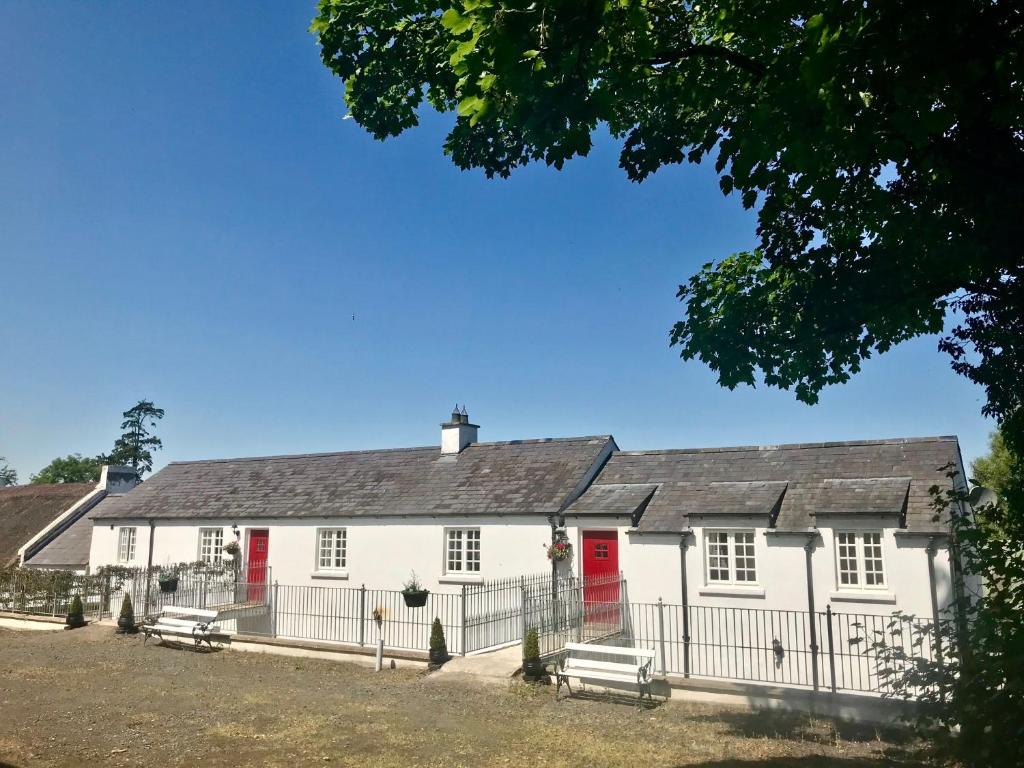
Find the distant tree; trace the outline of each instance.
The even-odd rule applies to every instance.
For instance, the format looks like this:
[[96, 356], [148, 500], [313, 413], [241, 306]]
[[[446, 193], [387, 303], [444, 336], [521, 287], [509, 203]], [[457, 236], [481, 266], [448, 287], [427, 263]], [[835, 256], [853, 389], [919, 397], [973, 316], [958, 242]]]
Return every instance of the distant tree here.
[[37, 473], [30, 477], [30, 483], [37, 484], [77, 483], [95, 482], [99, 480], [101, 468], [103, 464], [103, 457], [83, 457], [78, 453], [56, 458]]
[[17, 474], [16, 470], [8, 465], [5, 457], [0, 456], [0, 487], [17, 484]]
[[1001, 431], [996, 430], [990, 436], [988, 453], [975, 459], [971, 464], [972, 480], [977, 484], [992, 489], [998, 494], [1004, 496], [1011, 482], [1011, 469], [1013, 458], [1005, 442]]
[[152, 451], [162, 449], [162, 441], [150, 433], [150, 429], [156, 422], [164, 417], [164, 410], [156, 407], [152, 401], [140, 400], [136, 405], [122, 414], [124, 419], [121, 426], [123, 433], [117, 440], [111, 453], [104, 458], [108, 463], [132, 467], [140, 480], [143, 474], [152, 471]]

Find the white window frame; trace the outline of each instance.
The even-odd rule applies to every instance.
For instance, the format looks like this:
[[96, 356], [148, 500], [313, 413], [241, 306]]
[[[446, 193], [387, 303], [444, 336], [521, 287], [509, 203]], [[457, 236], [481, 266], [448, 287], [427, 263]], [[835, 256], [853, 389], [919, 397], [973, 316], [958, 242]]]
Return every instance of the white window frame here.
[[[709, 587], [720, 586], [732, 586], [739, 587], [758, 586], [758, 574], [755, 531], [751, 529], [731, 529], [718, 528], [704, 530], [705, 585]], [[724, 535], [726, 539], [725, 544], [727, 548], [725, 555], [726, 565], [724, 569], [720, 567], [712, 568], [712, 547], [721, 545], [717, 538]], [[740, 543], [744, 548], [743, 561], [751, 560], [749, 567], [738, 568], [740, 556], [738, 555], [737, 536], [744, 537]], [[712, 570], [727, 570], [727, 579], [712, 578]], [[741, 579], [737, 576], [741, 573], [753, 572], [751, 579]], [[719, 558], [723, 555], [714, 555]]]
[[[323, 573], [331, 573], [346, 572], [348, 565], [347, 527], [322, 527], [316, 529], [316, 544], [314, 570]], [[325, 552], [323, 544], [323, 538], [325, 534], [332, 534], [332, 541], [328, 554], [331, 564], [324, 566], [323, 561]], [[337, 543], [340, 537], [341, 545], [341, 565], [336, 564], [337, 558]]]
[[[198, 555], [197, 560], [210, 565], [219, 565], [223, 563], [224, 532], [224, 527], [203, 527], [199, 528], [198, 539]], [[213, 541], [210, 545], [210, 549], [209, 553], [204, 553], [205, 541], [207, 535], [213, 536]]]
[[[834, 531], [836, 590], [842, 592], [857, 592], [886, 591], [887, 587], [883, 532], [877, 529], [869, 530], [842, 529]], [[840, 543], [841, 537], [852, 537], [854, 570], [842, 569], [842, 561], [851, 559], [841, 556], [841, 547], [850, 545]], [[877, 561], [878, 569], [871, 572], [881, 580], [873, 584], [867, 584], [867, 560]], [[879, 556], [868, 558], [865, 541], [866, 536], [877, 537], [877, 543], [873, 542], [869, 545], [877, 548]], [[857, 583], [843, 583], [842, 578], [844, 571], [856, 577]]]
[[137, 527], [132, 526], [118, 527], [117, 563], [129, 563], [134, 561], [137, 541]]
[[[444, 531], [443, 546], [443, 575], [456, 575], [473, 576], [480, 575], [482, 571], [481, 527], [445, 527]], [[459, 535], [459, 543], [457, 560], [451, 559], [453, 550], [451, 543], [455, 534]], [[471, 540], [475, 542], [475, 559], [469, 559], [470, 549], [467, 545]], [[475, 568], [467, 567], [475, 564]], [[472, 534], [472, 539], [468, 536]]]

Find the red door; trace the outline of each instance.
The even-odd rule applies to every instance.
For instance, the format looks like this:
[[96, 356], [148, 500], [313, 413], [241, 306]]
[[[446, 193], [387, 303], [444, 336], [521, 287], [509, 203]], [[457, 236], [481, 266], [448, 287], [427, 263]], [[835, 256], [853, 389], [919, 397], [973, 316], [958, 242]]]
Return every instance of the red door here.
[[583, 554], [582, 561], [584, 584], [583, 598], [585, 623], [617, 626], [620, 621], [620, 579], [618, 559], [618, 543], [616, 531], [584, 531], [582, 535]]
[[265, 593], [265, 586], [267, 578], [267, 566], [269, 542], [269, 530], [250, 530], [249, 535], [247, 565], [248, 601], [264, 601]]

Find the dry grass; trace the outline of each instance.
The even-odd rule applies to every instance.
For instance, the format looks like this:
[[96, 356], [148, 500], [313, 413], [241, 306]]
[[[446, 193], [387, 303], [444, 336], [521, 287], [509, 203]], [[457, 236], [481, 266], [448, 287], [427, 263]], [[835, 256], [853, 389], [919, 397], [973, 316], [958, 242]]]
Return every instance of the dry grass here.
[[401, 766], [610, 766], [744, 768], [897, 766], [913, 764], [913, 752], [894, 735], [840, 726], [824, 720], [672, 702], [638, 712], [630, 701], [601, 696], [582, 697], [554, 703], [552, 690], [513, 683], [504, 688], [451, 679], [438, 679], [405, 668], [377, 674], [363, 667], [326, 661], [226, 652], [201, 655], [114, 636], [108, 627], [93, 627], [76, 632], [24, 633], [0, 630], [0, 764], [23, 766], [105, 765], [188, 766], [282, 765]]

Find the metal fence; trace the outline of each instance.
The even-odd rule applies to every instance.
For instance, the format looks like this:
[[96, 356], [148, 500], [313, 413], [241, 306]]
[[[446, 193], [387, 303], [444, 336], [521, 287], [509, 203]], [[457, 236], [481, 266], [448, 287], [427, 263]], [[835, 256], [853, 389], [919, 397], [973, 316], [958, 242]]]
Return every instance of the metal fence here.
[[548, 572], [488, 581], [480, 584], [466, 585], [463, 591], [465, 603], [465, 648], [469, 652], [512, 644], [522, 639], [524, 596], [529, 589], [551, 589], [552, 574]]
[[0, 573], [0, 611], [6, 611], [56, 617], [66, 615], [75, 596], [81, 596], [86, 616], [98, 616], [102, 600], [101, 584], [93, 578], [67, 571], [28, 571], [17, 569]]
[[904, 648], [908, 656], [931, 658], [935, 650], [919, 638], [929, 635], [930, 623], [906, 617], [833, 612], [830, 607], [823, 612], [676, 605], [662, 603], [631, 603], [623, 599], [601, 605], [567, 597], [556, 601], [534, 601], [526, 615], [527, 622], [538, 631], [542, 656], [554, 656], [570, 641], [645, 648], [656, 651], [655, 668], [662, 674], [797, 687], [876, 693], [891, 693], [892, 657], [879, 654], [874, 643], [884, 638], [887, 645]]

